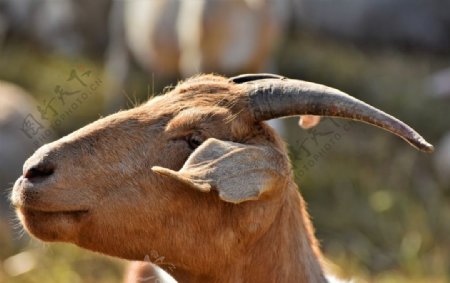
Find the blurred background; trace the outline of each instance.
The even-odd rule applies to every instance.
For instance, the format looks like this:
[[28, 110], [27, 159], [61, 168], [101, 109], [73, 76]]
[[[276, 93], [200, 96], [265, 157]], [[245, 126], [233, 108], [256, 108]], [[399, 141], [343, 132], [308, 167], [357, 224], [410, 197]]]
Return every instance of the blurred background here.
[[306, 200], [325, 254], [338, 268], [340, 274], [353, 277], [359, 282], [450, 282], [450, 0], [277, 0], [200, 0], [192, 1], [170, 0], [0, 0], [0, 189], [0, 282], [121, 282], [125, 261], [95, 254], [67, 244], [46, 245], [30, 238], [21, 228], [7, 199], [15, 179], [20, 175], [23, 162], [38, 147], [114, 111], [131, 107], [165, 91], [182, 79], [200, 72], [213, 72], [229, 76], [247, 72], [270, 72], [336, 87], [394, 115], [409, 124], [436, 146], [436, 153], [429, 155], [418, 152], [401, 140], [376, 128], [342, 120], [325, 119], [314, 129], [300, 130], [297, 118], [273, 122], [288, 143], [297, 181]]

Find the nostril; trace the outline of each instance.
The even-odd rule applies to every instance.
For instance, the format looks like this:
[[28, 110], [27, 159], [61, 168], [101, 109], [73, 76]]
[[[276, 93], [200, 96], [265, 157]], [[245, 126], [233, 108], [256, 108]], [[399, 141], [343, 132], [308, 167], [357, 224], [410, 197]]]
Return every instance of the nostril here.
[[52, 164], [48, 163], [41, 163], [30, 168], [24, 173], [24, 177], [29, 179], [42, 178], [52, 175], [54, 171], [54, 167]]

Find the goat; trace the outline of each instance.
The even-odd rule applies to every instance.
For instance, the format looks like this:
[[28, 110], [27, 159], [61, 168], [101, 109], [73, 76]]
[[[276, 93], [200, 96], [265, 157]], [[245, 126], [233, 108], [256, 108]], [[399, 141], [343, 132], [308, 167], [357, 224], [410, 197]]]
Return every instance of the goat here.
[[15, 184], [10, 198], [19, 218], [27, 231], [39, 239], [50, 242], [69, 242], [90, 250], [130, 260], [143, 260], [155, 251], [164, 258], [156, 263], [170, 273], [178, 282], [327, 282], [322, 263], [322, 256], [303, 200], [294, 181], [287, 152], [282, 140], [264, 121], [275, 118], [305, 114], [346, 118], [365, 122], [385, 129], [399, 136], [421, 151], [431, 152], [434, 148], [408, 125], [385, 113], [336, 89], [321, 85], [269, 74], [246, 74], [229, 79], [215, 75], [200, 75], [180, 83], [170, 92], [152, 99], [140, 106], [105, 117], [39, 149], [25, 162], [22, 175]]
[[225, 1], [197, 1], [155, 0], [153, 1], [117, 1], [113, 3], [110, 18], [110, 40], [106, 65], [107, 74], [111, 79], [111, 91], [106, 91], [107, 111], [115, 111], [125, 104], [125, 98], [116, 89], [121, 89], [127, 80], [130, 61], [129, 56], [147, 72], [157, 74], [161, 78], [187, 77], [199, 72], [215, 72], [228, 73], [265, 71], [273, 66], [272, 55], [287, 27], [288, 9], [288, 1], [247, 0]]
[[237, 1], [204, 1], [188, 2], [178, 1], [154, 1], [150, 2], [140, 1], [127, 2], [117, 9], [123, 9], [123, 20], [125, 40], [135, 58], [151, 72], [176, 74], [179, 70], [185, 77], [201, 71], [218, 71], [229, 73], [245, 70], [260, 70], [264, 68], [286, 25], [287, 4], [286, 0], [274, 2], [265, 0], [239, 0]]

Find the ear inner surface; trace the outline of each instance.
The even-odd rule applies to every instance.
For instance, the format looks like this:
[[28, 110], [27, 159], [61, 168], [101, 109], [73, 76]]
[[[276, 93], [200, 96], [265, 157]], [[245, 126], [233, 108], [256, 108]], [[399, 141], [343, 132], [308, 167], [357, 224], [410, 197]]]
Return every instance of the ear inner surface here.
[[203, 192], [209, 192], [212, 188], [218, 191], [219, 196], [222, 200], [233, 203], [240, 203], [246, 201], [258, 199], [264, 193], [270, 190], [274, 187], [275, 182], [281, 178], [286, 168], [282, 155], [275, 149], [269, 147], [249, 145], [214, 139], [210, 138], [194, 151], [179, 171], [158, 167], [153, 167], [152, 170], [157, 173], [177, 180], [182, 183], [199, 190]]
[[165, 175], [165, 176], [173, 178], [184, 184], [189, 186], [195, 189], [199, 190], [203, 192], [209, 192], [211, 189], [211, 185], [207, 182], [203, 182], [200, 180], [195, 181], [184, 174], [182, 174], [179, 172], [168, 169], [163, 167], [155, 166], [151, 169], [155, 172], [161, 175]]

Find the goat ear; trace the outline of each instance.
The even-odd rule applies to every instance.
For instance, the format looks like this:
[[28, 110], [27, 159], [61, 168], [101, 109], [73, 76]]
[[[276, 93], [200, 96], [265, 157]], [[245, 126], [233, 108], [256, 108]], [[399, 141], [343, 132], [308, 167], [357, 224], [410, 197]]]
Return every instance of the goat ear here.
[[285, 171], [286, 163], [281, 153], [272, 147], [249, 145], [214, 139], [210, 138], [195, 150], [187, 160], [184, 165], [179, 171], [175, 171], [165, 168], [155, 166], [151, 169], [156, 173], [170, 177], [177, 180], [182, 183], [203, 192], [208, 192], [212, 189], [217, 190], [220, 198], [227, 202], [236, 203], [259, 199], [260, 196], [274, 188], [277, 181], [279, 181]]

